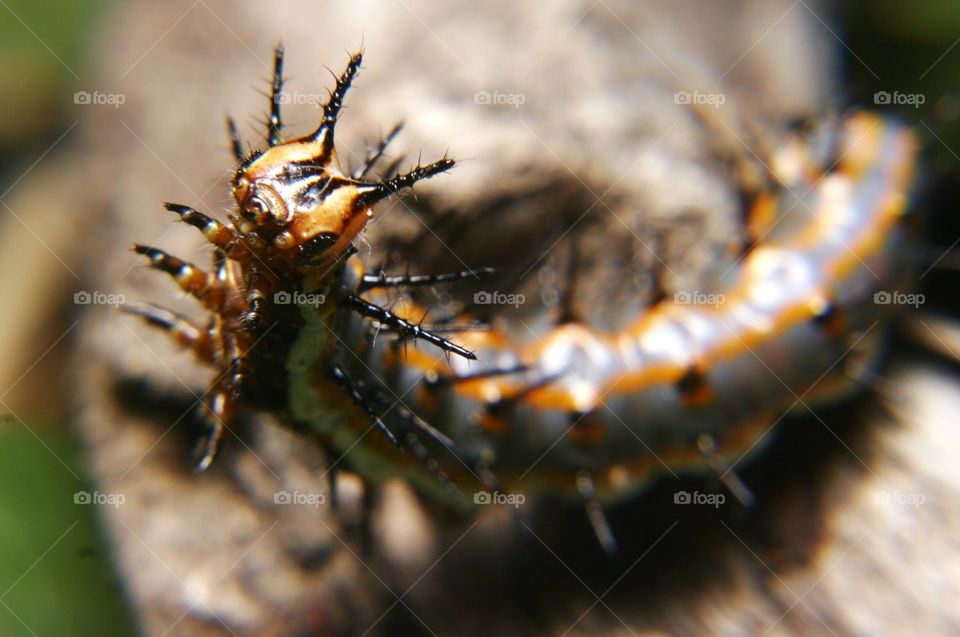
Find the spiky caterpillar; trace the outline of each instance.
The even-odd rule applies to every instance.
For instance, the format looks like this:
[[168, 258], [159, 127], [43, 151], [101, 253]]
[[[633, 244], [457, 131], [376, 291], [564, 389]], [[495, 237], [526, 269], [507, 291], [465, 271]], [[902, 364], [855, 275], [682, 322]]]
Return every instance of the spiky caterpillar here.
[[[363, 180], [398, 130], [394, 129], [352, 175], [341, 171], [334, 142], [335, 129], [344, 98], [362, 63], [361, 53], [353, 55], [325, 103], [320, 124], [311, 134], [283, 141], [280, 99], [283, 82], [283, 49], [276, 48], [266, 149], [245, 153], [234, 122], [228, 119], [231, 146], [238, 164], [231, 183], [236, 210], [226, 225], [188, 206], [168, 202], [165, 207], [199, 230], [213, 247], [212, 267], [208, 272], [156, 248], [138, 245], [133, 249], [148, 258], [151, 266], [171, 275], [185, 292], [199, 300], [211, 314], [207, 325], [198, 325], [163, 308], [146, 305], [125, 308], [165, 331], [218, 371], [215, 381], [203, 398], [202, 415], [210, 428], [197, 467], [202, 470], [211, 464], [240, 402], [285, 412], [288, 399], [288, 356], [304, 325], [320, 324], [327, 328], [316, 333], [308, 356], [322, 362], [318, 377], [311, 381], [324, 392], [328, 408], [355, 416], [348, 403], [352, 402], [391, 443], [417, 446], [414, 429], [452, 446], [448, 440], [410, 412], [399, 413], [398, 433], [384, 424], [364, 383], [353, 379], [349, 369], [355, 365], [337, 352], [347, 346], [340, 337], [345, 312], [375, 320], [380, 329], [396, 333], [401, 339], [421, 339], [443, 351], [472, 360], [473, 353], [426, 328], [363, 299], [361, 289], [422, 283], [476, 275], [472, 272], [405, 278], [359, 275], [353, 242], [374, 214], [374, 206], [383, 199], [452, 167], [454, 162], [447, 157], [375, 183]], [[305, 318], [300, 316], [300, 299], [323, 300], [319, 303], [305, 302]]]
[[[872, 294], [898, 276], [905, 239], [900, 217], [906, 209], [916, 146], [912, 134], [901, 126], [861, 112], [822, 128], [819, 140], [794, 139], [778, 153], [773, 171], [783, 185], [759, 199], [747, 222], [754, 244], [729, 274], [721, 291], [729, 299], [715, 308], [662, 300], [617, 332], [603, 333], [567, 316], [529, 341], [509, 326], [441, 334], [418, 324], [427, 313], [407, 299], [391, 312], [380, 290], [474, 276], [483, 272], [393, 277], [365, 273], [351, 246], [382, 198], [453, 165], [447, 158], [377, 184], [362, 181], [386, 142], [349, 178], [338, 169], [332, 136], [342, 101], [361, 60], [355, 55], [324, 106], [321, 125], [310, 135], [282, 142], [278, 99], [282, 84], [282, 52], [277, 50], [266, 151], [246, 155], [231, 123], [232, 144], [239, 164], [232, 183], [238, 210], [227, 227], [189, 208], [167, 204], [184, 221], [199, 228], [215, 247], [213, 272], [207, 274], [154, 248], [136, 248], [211, 309], [211, 323], [204, 329], [157, 308], [136, 310], [173, 334], [221, 372], [204, 403], [211, 430], [200, 467], [209, 465], [239, 398], [305, 426], [368, 479], [402, 476], [436, 494], [457, 494], [456, 485], [475, 484], [519, 490], [556, 490], [576, 493], [592, 502], [624, 497], [644, 485], [656, 470], [716, 467], [745, 501], [749, 496], [724, 466], [757, 444], [791, 402], [803, 404], [856, 385], [857, 372], [841, 362], [854, 350], [869, 359], [885, 309], [871, 304]], [[370, 338], [371, 323], [402, 338], [427, 340], [426, 347], [398, 348], [396, 340]], [[411, 454], [392, 453], [390, 444], [407, 446]], [[781, 223], [795, 207], [800, 211], [790, 222]]]

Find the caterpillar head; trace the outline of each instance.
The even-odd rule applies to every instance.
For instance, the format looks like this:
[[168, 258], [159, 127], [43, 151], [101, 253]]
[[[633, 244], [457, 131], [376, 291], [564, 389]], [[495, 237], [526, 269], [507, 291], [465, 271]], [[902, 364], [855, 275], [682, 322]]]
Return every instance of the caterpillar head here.
[[[419, 180], [449, 169], [454, 162], [446, 158], [380, 182], [365, 182], [358, 176], [347, 176], [340, 168], [334, 142], [334, 130], [344, 97], [359, 68], [362, 58], [360, 53], [354, 54], [323, 108], [323, 117], [317, 129], [308, 135], [282, 142], [279, 133], [281, 127], [279, 108], [282, 83], [282, 48], [276, 53], [267, 149], [242, 156], [233, 180], [233, 193], [239, 214], [234, 225], [243, 236], [255, 236], [304, 266], [331, 262], [343, 255], [373, 215], [373, 205], [402, 188], [410, 187]], [[234, 149], [239, 150], [239, 142], [234, 138]]]

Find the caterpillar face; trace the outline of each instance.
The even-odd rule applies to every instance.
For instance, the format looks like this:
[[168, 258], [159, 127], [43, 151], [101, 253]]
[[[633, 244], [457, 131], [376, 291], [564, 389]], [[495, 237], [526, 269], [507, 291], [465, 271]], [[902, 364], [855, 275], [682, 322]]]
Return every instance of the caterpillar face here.
[[344, 174], [340, 168], [334, 143], [334, 131], [343, 99], [362, 62], [361, 53], [353, 56], [324, 108], [321, 123], [312, 133], [281, 143], [281, 121], [276, 97], [282, 87], [282, 49], [278, 49], [268, 136], [269, 147], [264, 151], [255, 151], [242, 157], [232, 183], [232, 191], [239, 213], [236, 229], [244, 237], [253, 237], [300, 265], [314, 265], [334, 262], [343, 255], [373, 215], [373, 205], [398, 189], [410, 186], [417, 180], [447, 169], [454, 163], [446, 158], [427, 167], [418, 167], [412, 174], [398, 176], [399, 182], [368, 183]]
[[256, 233], [277, 250], [294, 255], [298, 263], [310, 263], [337, 259], [357, 236], [373, 214], [372, 204], [377, 187], [346, 177], [340, 170], [331, 146], [309, 135], [257, 154], [238, 171], [234, 183], [233, 194], [238, 206], [241, 220], [239, 230], [244, 234]]

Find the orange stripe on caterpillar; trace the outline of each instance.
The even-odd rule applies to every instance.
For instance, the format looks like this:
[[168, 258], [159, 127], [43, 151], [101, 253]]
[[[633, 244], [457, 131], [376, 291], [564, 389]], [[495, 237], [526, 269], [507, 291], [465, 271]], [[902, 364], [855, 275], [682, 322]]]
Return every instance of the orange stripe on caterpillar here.
[[[455, 439], [462, 459], [482, 459], [508, 488], [522, 490], [545, 474], [568, 475], [562, 489], [573, 491], [576, 470], [590, 470], [601, 483], [621, 485], [601, 495], [614, 498], [644, 484], [644, 472], [626, 468], [664, 469], [676, 458], [687, 464], [705, 464], [694, 443], [701, 432], [714, 437], [724, 453], [740, 452], [757, 442], [737, 423], [770, 424], [797, 397], [835, 396], [853, 387], [837, 364], [852, 343], [869, 333], [889, 308], [872, 304], [874, 293], [901, 272], [906, 235], [900, 220], [908, 205], [916, 143], [911, 131], [868, 113], [853, 113], [832, 132], [836, 166], [805, 165], [758, 211], [767, 217], [752, 225], [763, 236], [730, 274], [716, 306], [661, 302], [616, 333], [605, 333], [575, 322], [558, 325], [533, 342], [513, 340], [506, 329], [450, 334], [450, 338], [476, 352], [479, 361], [449, 360], [432, 349], [410, 348], [390, 359], [391, 376], [461, 379], [427, 387], [417, 380], [398, 383], [397, 389], [416, 388], [415, 396], [435, 395], [414, 405]], [[577, 440], [567, 422], [587, 414], [601, 418], [609, 434], [587, 443]], [[495, 427], [488, 426], [486, 410], [505, 401], [514, 403], [508, 416], [497, 414]], [[777, 227], [792, 205], [805, 221], [784, 231]], [[406, 301], [401, 305], [407, 317], [423, 317], [425, 311]], [[880, 329], [858, 345], [869, 357]], [[483, 374], [496, 369], [523, 368], [523, 372]], [[615, 480], [606, 474], [618, 471], [630, 480]]]

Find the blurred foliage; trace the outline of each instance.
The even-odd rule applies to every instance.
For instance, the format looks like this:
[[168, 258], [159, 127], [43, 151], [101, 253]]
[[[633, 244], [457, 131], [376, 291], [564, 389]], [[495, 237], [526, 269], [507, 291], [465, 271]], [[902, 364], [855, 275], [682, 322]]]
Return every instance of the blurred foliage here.
[[[74, 493], [96, 489], [79, 481], [71, 471], [80, 475], [80, 451], [62, 422], [33, 421], [28, 414], [25, 424], [9, 417], [0, 423], [0, 542], [0, 635], [14, 637], [43, 635], [98, 636], [135, 634], [111, 564], [111, 556], [97, 525], [95, 506], [74, 504]], [[25, 165], [29, 165], [63, 131], [78, 78], [86, 71], [96, 29], [108, 3], [104, 0], [1, 0], [0, 5], [0, 158], [0, 181], [4, 182]]]
[[0, 4], [0, 148], [16, 145], [31, 145], [39, 137], [44, 140], [70, 104], [68, 97], [85, 68], [87, 55], [97, 22], [108, 4], [107, 0], [3, 0]]
[[[855, 104], [896, 114], [916, 128], [924, 150], [920, 169], [921, 185], [918, 195], [919, 220], [927, 248], [919, 264], [922, 272], [935, 263], [939, 265], [922, 278], [922, 288], [928, 299], [926, 310], [956, 316], [960, 309], [960, 298], [956, 294], [957, 242], [960, 238], [960, 219], [955, 213], [956, 192], [960, 192], [960, 17], [960, 3], [955, 0], [925, 0], [914, 4], [895, 0], [882, 0], [866, 3], [850, 0], [842, 5], [839, 35], [849, 48], [842, 51], [849, 99]], [[875, 105], [874, 95], [880, 91], [923, 96], [923, 104]]]
[[930, 151], [938, 170], [957, 170], [960, 166], [960, 55], [960, 3], [955, 0], [926, 0], [916, 3], [909, 3], [898, 0], [879, 0], [867, 3], [849, 0], [840, 15], [841, 30], [837, 33], [849, 48], [840, 51], [845, 60], [849, 97], [855, 104], [875, 108], [874, 95], [879, 91], [923, 95], [923, 103], [916, 107], [907, 104], [883, 106], [883, 110], [895, 112], [927, 134]]
[[60, 429], [50, 426], [30, 427], [42, 437], [42, 442], [22, 424], [8, 418], [0, 426], [0, 550], [0, 635], [11, 637], [23, 635], [69, 635], [74, 637], [112, 635], [134, 635], [110, 563], [110, 553], [102, 546], [95, 520], [95, 506], [74, 503], [75, 494], [82, 491], [93, 492], [93, 488], [78, 481], [71, 471], [77, 472], [78, 450]]

